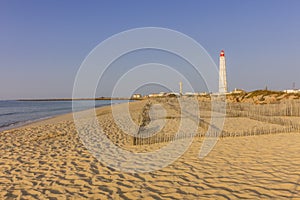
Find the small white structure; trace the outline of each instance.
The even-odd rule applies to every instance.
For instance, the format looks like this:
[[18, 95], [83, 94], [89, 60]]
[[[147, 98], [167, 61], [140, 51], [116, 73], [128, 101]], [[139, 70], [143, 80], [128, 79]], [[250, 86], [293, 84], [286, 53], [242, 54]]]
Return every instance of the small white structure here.
[[160, 94], [154, 93], [148, 95], [149, 98], [158, 97], [160, 96]]
[[131, 98], [134, 99], [142, 98], [142, 95], [140, 94], [133, 94]]
[[179, 92], [181, 96], [183, 93], [182, 86], [182, 82], [180, 80], [179, 85]]
[[162, 97], [166, 95], [166, 93], [165, 92], [161, 92], [157, 95], [160, 97]]
[[300, 89], [296, 90], [298, 89], [288, 89], [283, 91], [286, 93], [300, 93]]
[[244, 90], [235, 88], [231, 93], [232, 94], [239, 94], [247, 92]]
[[195, 96], [199, 95], [199, 93], [187, 92], [184, 94], [187, 96]]

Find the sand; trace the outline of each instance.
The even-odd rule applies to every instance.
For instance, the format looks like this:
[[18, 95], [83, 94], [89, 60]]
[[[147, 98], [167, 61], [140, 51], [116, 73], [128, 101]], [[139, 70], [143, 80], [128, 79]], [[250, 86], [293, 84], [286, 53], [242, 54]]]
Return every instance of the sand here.
[[[178, 160], [159, 170], [145, 173], [130, 173], [116, 170], [97, 160], [86, 148], [82, 143], [76, 130], [71, 114], [67, 114], [12, 130], [0, 132], [0, 199], [300, 199], [300, 133], [284, 133], [256, 136], [234, 137], [220, 138], [213, 150], [203, 159], [199, 159], [199, 151], [203, 141], [202, 137], [195, 137], [190, 147]], [[132, 146], [132, 141], [117, 126], [113, 121], [110, 107], [97, 108], [97, 116], [100, 124], [109, 131], [108, 136], [113, 142], [123, 148], [135, 151], [148, 151], [159, 148], [166, 143]], [[131, 116], [136, 124], [141, 122], [140, 115], [147, 101], [130, 103]], [[168, 117], [166, 127], [161, 131], [169, 132], [178, 128], [177, 112], [166, 108]], [[224, 126], [228, 129], [238, 129], [240, 124], [250, 126], [254, 122], [249, 119], [244, 124], [230, 118]], [[235, 123], [234, 127], [229, 123]]]

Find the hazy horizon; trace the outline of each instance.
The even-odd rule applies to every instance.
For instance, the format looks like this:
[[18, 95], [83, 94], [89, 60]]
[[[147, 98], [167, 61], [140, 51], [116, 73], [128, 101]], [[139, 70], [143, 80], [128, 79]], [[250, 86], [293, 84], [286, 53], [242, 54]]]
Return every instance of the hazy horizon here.
[[[216, 0], [212, 1], [191, 1], [187, 2], [177, 1], [125, 1], [121, 2], [113, 1], [82, 2], [76, 1], [0, 1], [0, 22], [2, 26], [0, 34], [0, 100], [31, 98], [71, 98], [75, 76], [81, 64], [89, 53], [101, 42], [113, 35], [129, 29], [143, 27], [162, 27], [182, 32], [195, 40], [204, 47], [218, 67], [219, 52], [223, 49], [225, 50], [227, 70], [227, 78], [229, 89], [240, 88], [249, 91], [259, 89], [281, 90], [292, 88], [294, 81], [296, 88], [300, 88], [300, 82], [298, 78], [300, 71], [298, 64], [300, 25], [299, 1], [281, 1], [277, 0], [255, 1], [243, 1], [233, 0], [227, 1]], [[96, 96], [110, 96], [113, 85], [109, 81], [99, 85], [100, 89]], [[204, 81], [190, 75], [192, 82], [200, 84], [196, 92], [205, 91]], [[173, 77], [167, 77], [174, 91], [178, 89], [178, 80]], [[120, 71], [121, 67], [115, 67], [111, 73], [110, 77]], [[183, 92], [190, 92], [186, 88]], [[188, 74], [193, 74], [189, 70]]]

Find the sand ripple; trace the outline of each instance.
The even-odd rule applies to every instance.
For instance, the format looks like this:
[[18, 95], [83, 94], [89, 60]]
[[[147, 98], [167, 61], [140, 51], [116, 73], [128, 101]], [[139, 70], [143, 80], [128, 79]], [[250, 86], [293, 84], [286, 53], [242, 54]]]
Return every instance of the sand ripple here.
[[58, 123], [28, 127], [0, 133], [0, 199], [7, 199], [300, 199], [300, 133], [291, 133], [220, 139], [213, 151], [203, 159], [198, 158], [202, 139], [197, 137], [185, 154], [175, 162], [161, 170], [148, 173], [124, 173], [113, 169], [100, 162], [91, 155], [82, 144], [78, 136], [73, 123], [66, 120]]

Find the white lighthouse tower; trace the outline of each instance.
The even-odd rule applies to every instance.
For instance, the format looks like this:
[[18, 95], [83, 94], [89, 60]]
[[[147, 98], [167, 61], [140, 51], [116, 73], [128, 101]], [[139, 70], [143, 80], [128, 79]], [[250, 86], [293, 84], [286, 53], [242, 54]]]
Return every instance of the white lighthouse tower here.
[[223, 49], [220, 54], [219, 63], [219, 93], [223, 94], [226, 93], [227, 93], [227, 82], [226, 75], [226, 71], [225, 54]]

